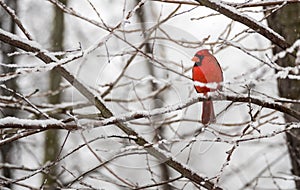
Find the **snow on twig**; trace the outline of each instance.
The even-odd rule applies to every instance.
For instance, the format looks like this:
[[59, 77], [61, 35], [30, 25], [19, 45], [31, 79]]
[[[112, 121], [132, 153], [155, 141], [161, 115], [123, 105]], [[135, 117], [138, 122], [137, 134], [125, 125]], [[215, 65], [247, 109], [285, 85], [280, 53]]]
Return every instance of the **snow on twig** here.
[[16, 77], [27, 74], [43, 72], [49, 71], [58, 66], [61, 66], [66, 64], [83, 56], [82, 52], [77, 54], [71, 55], [59, 60], [59, 61], [41, 65], [41, 64], [34, 66], [26, 66], [24, 67], [17, 65], [6, 64], [0, 63], [1, 66], [13, 68], [18, 68], [17, 70], [13, 72], [0, 74], [0, 81], [4, 82], [5, 81], [10, 80]]
[[64, 126], [67, 126], [64, 123], [58, 120], [52, 118], [50, 119], [41, 120], [33, 119], [22, 119], [14, 117], [6, 117], [0, 119], [0, 128], [21, 128], [25, 129], [28, 128], [32, 129], [37, 128], [37, 129], [44, 128], [64, 128]]
[[291, 46], [280, 52], [274, 55], [272, 59], [272, 62], [276, 62], [278, 59], [283, 58], [289, 53], [293, 53], [296, 49], [297, 53], [296, 58], [296, 63], [299, 63], [300, 62], [300, 58], [299, 58], [300, 56], [298, 52], [299, 52], [300, 46], [300, 39], [299, 39], [295, 41]]
[[12, 89], [8, 88], [5, 84], [1, 84], [0, 87], [1, 88], [4, 90], [8, 92], [13, 96], [15, 96], [21, 99], [25, 102], [35, 110], [40, 113], [40, 114], [46, 118], [50, 119], [49, 118], [51, 117], [47, 116], [49, 115], [45, 113], [40, 110], [35, 104], [31, 103], [31, 102], [28, 98], [17, 92], [16, 92]]
[[290, 67], [283, 67], [274, 62], [280, 58], [281, 58], [285, 57], [288, 53], [292, 53], [295, 50], [300, 49], [300, 40], [295, 41], [295, 43], [290, 47], [285, 50], [282, 51], [273, 56], [274, 57], [270, 60], [270, 64], [268, 61], [263, 60], [252, 54], [248, 51], [240, 44], [236, 42], [224, 40], [222, 39], [224, 43], [241, 50], [242, 51], [252, 57], [272, 68], [278, 73], [270, 77], [277, 79], [279, 78], [282, 79], [287, 79], [300, 80], [299, 72], [300, 68], [300, 65], [296, 63], [300, 62], [300, 53], [297, 52], [295, 63], [295, 67], [288, 66]]

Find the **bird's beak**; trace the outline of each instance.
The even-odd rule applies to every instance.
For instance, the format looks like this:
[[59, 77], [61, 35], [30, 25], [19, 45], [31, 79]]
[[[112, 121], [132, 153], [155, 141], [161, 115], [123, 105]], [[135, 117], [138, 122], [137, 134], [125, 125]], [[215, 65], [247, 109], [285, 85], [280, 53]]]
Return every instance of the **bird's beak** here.
[[193, 62], [199, 62], [200, 61], [198, 57], [194, 56], [192, 59]]

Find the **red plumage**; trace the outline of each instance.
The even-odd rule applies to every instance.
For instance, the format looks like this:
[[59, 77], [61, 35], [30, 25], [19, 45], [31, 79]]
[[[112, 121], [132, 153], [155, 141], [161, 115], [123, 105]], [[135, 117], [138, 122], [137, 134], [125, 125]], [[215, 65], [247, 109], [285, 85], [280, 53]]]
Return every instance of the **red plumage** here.
[[[209, 52], [206, 48], [202, 50], [198, 51], [192, 59], [195, 63], [192, 70], [192, 79], [199, 82], [204, 83], [212, 83], [214, 82], [219, 83], [223, 81], [223, 77], [222, 70], [216, 58], [211, 54]], [[202, 114], [202, 122], [204, 125], [208, 125], [207, 124], [215, 121], [215, 116], [214, 112], [213, 103], [210, 99], [209, 101], [204, 101], [203, 103]], [[199, 86], [195, 85], [195, 90], [199, 93], [207, 94], [209, 92], [214, 91], [220, 88], [220, 85], [216, 88], [215, 89], [204, 86]]]

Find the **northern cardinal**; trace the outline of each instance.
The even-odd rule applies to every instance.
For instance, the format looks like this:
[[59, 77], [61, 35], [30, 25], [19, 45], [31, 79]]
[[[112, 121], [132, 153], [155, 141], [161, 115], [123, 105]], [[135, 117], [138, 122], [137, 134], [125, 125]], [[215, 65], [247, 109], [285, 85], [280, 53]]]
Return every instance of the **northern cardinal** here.
[[[204, 83], [219, 83], [223, 81], [223, 77], [222, 70], [216, 58], [211, 54], [209, 52], [206, 48], [202, 50], [198, 51], [192, 59], [195, 63], [192, 70], [192, 79], [199, 82]], [[206, 101], [203, 101], [202, 114], [202, 122], [205, 126], [206, 125], [215, 121], [216, 120], [214, 112], [213, 102], [210, 100]], [[202, 93], [205, 95], [209, 92], [214, 91], [220, 88], [220, 85], [217, 85], [217, 88], [211, 88], [204, 86], [199, 86], [195, 85], [195, 90], [196, 88], [197, 93]]]

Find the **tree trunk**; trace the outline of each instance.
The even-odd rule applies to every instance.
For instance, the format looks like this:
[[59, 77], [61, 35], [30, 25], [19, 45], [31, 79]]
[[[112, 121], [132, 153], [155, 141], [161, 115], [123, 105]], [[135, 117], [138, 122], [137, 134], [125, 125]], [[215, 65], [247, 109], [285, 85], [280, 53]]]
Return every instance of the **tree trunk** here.
[[[267, 18], [267, 22], [271, 28], [280, 34], [286, 39], [288, 43], [293, 44], [295, 40], [300, 39], [300, 3], [296, 4], [289, 4], [285, 6], [280, 9]], [[292, 174], [300, 178], [300, 129], [294, 129], [286, 133], [286, 139], [292, 166]], [[278, 88], [280, 96], [286, 98], [298, 100], [300, 99], [300, 80], [282, 79], [278, 79]], [[295, 57], [289, 55], [277, 61], [278, 64], [284, 67], [295, 66]], [[286, 122], [300, 122], [295, 119], [287, 115], [284, 116]], [[291, 108], [300, 111], [300, 104], [293, 104]], [[272, 49], [274, 54], [283, 50], [276, 46]], [[295, 180], [296, 188], [300, 190], [300, 180]]]
[[[2, 10], [0, 14], [0, 27], [7, 31], [8, 31], [15, 34], [16, 32], [16, 26], [13, 20], [9, 14]], [[15, 52], [17, 50], [15, 48], [7, 44], [2, 43], [0, 44], [2, 55], [1, 53], [2, 57], [1, 63], [2, 62], [6, 64], [16, 64], [16, 61], [14, 56], [9, 57], [8, 54], [9, 53]], [[15, 156], [13, 155], [13, 151], [15, 142], [13, 143], [7, 144], [0, 147], [0, 152], [2, 159], [2, 163], [12, 163]], [[1, 110], [1, 117], [13, 116], [17, 116], [17, 111], [13, 109], [6, 108], [6, 109]], [[9, 80], [4, 82], [4, 83], [8, 88], [16, 90], [18, 89], [16, 78]], [[4, 2], [12, 9], [15, 10], [16, 15], [17, 13], [17, 0], [8, 0]], [[4, 167], [2, 171], [2, 175], [6, 178], [11, 179], [13, 178], [13, 174], [11, 170], [7, 168]], [[2, 72], [5, 73], [12, 73], [16, 70], [13, 68], [5, 67], [1, 67]], [[1, 92], [1, 94], [9, 96], [13, 95], [5, 91]], [[9, 135], [9, 131], [5, 131], [4, 134], [0, 133], [0, 139], [2, 139], [1, 135]], [[11, 184], [7, 184], [6, 186], [7, 188], [11, 188]]]
[[[146, 39], [146, 34], [147, 33], [145, 23], [146, 25], [147, 20], [146, 15], [146, 10], [143, 6], [141, 8], [137, 10], [137, 15], [138, 19], [140, 22], [142, 30]], [[157, 118], [160, 116], [157, 116], [151, 123], [155, 129], [155, 140], [161, 140], [161, 139], [164, 135], [164, 131], [162, 127], [160, 126], [155, 126], [160, 124], [162, 122], [157, 122], [157, 123], [154, 121], [159, 121], [164, 118]], [[161, 181], [168, 181], [170, 178], [170, 172], [166, 164], [162, 163], [159, 165], [160, 167]], [[164, 96], [157, 94], [159, 95], [154, 96], [153, 98], [154, 104], [154, 108], [158, 108], [162, 106], [159, 102], [164, 102], [163, 100]], [[155, 77], [156, 75], [155, 70], [154, 72], [154, 67], [148, 60], [148, 70], [150, 75]], [[152, 54], [152, 48], [150, 43], [146, 43], [145, 46], [145, 53], [150, 54]], [[151, 81], [151, 89], [152, 91], [156, 91], [158, 89], [157, 84]], [[162, 184], [162, 189], [167, 190], [172, 190], [171, 186], [167, 183], [166, 182], [163, 186]], [[138, 4], [140, 0], [136, 0], [136, 4]]]
[[[60, 9], [55, 6], [54, 9], [53, 25], [51, 38], [52, 42], [52, 51], [63, 51], [64, 31], [64, 14]], [[46, 132], [45, 143], [44, 162], [51, 161], [55, 161], [58, 155], [60, 147], [59, 142], [59, 132], [56, 130], [49, 130]], [[45, 185], [50, 189], [56, 189], [57, 184], [56, 183], [56, 178], [58, 174], [58, 165], [54, 165], [44, 177], [46, 181]], [[52, 92], [59, 90], [62, 79], [60, 75], [54, 70], [51, 70], [49, 74], [49, 87]], [[54, 104], [59, 104], [61, 101], [61, 93], [56, 93], [49, 97], [49, 103]], [[60, 0], [61, 3], [66, 4], [68, 0]]]

